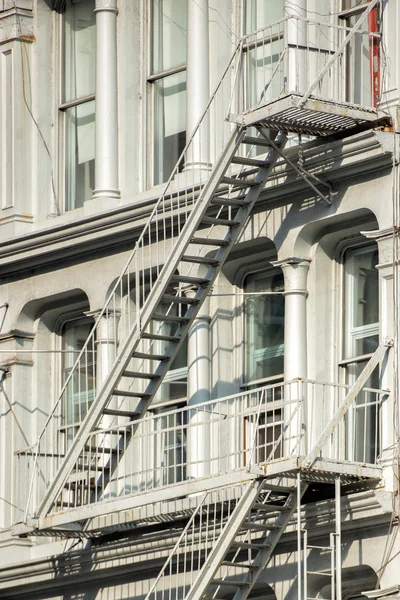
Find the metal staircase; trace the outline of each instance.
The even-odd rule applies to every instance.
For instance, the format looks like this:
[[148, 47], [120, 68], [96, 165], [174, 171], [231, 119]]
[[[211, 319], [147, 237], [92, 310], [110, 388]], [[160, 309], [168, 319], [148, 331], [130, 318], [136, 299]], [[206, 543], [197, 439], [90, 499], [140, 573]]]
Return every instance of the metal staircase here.
[[[161, 591], [165, 600], [175, 597], [176, 590], [170, 584], [171, 572], [179, 573], [180, 585], [186, 588], [184, 598], [190, 600], [229, 598], [233, 600], [243, 600], [247, 598], [258, 578], [267, 565], [289, 521], [292, 517], [298, 505], [298, 490], [296, 486], [289, 487], [281, 482], [275, 483], [264, 479], [251, 481], [239, 496], [233, 508], [214, 514], [214, 520], [208, 519], [207, 507], [212, 499], [204, 498], [197, 512], [206, 511], [196, 529], [198, 542], [194, 545], [187, 535], [197, 514], [193, 517], [161, 570], [145, 600], [154, 600]], [[201, 562], [195, 581], [185, 578], [187, 571], [186, 563], [193, 562], [193, 553], [197, 553]], [[210, 537], [208, 530], [210, 526], [218, 531], [218, 537]], [[306, 491], [307, 483], [301, 487], [300, 496]]]

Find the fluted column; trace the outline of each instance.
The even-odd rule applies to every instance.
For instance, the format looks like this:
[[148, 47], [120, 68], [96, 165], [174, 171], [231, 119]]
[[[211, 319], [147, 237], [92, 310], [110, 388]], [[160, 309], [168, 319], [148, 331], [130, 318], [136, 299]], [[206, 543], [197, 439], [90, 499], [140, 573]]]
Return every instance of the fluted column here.
[[111, 206], [120, 198], [119, 183], [118, 138], [118, 104], [117, 81], [117, 0], [96, 0], [96, 144], [95, 187], [92, 198], [99, 209]]

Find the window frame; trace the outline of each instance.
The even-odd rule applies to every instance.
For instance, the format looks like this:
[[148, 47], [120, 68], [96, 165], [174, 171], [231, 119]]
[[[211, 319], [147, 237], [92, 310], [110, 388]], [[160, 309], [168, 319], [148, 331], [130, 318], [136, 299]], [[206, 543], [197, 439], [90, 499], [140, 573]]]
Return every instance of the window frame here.
[[[58, 212], [65, 213], [82, 209], [84, 202], [89, 198], [84, 198], [82, 206], [68, 206], [67, 181], [67, 142], [68, 138], [67, 131], [67, 115], [69, 110], [75, 107], [82, 106], [90, 102], [94, 102], [94, 117], [96, 114], [95, 107], [96, 93], [94, 93], [65, 101], [65, 52], [66, 48], [65, 39], [64, 24], [65, 16], [68, 6], [65, 6], [64, 10], [58, 14], [58, 27], [59, 53], [58, 60], [59, 70], [57, 111], [58, 135], [58, 168], [59, 172], [58, 183], [58, 196], [61, 200], [58, 207]], [[94, 157], [93, 190], [95, 189], [95, 155]]]
[[[146, 108], [147, 114], [146, 118], [148, 134], [147, 137], [148, 142], [147, 147], [147, 153], [148, 157], [147, 164], [147, 171], [145, 174], [145, 180], [147, 183], [147, 188], [151, 188], [158, 185], [163, 185], [168, 181], [169, 175], [161, 181], [156, 182], [155, 173], [155, 138], [156, 128], [155, 113], [156, 91], [156, 83], [169, 77], [187, 71], [187, 61], [169, 69], [156, 71], [154, 68], [153, 53], [154, 43], [154, 33], [153, 24], [154, 20], [153, 11], [154, 2], [151, 0], [148, 4], [147, 20], [148, 24], [147, 31], [147, 46], [148, 52], [146, 86], [146, 93], [147, 99]], [[185, 146], [187, 142], [187, 132], [185, 127]], [[184, 81], [187, 83], [187, 76]], [[178, 157], [182, 153], [178, 152]], [[174, 168], [175, 164], [171, 167]]]

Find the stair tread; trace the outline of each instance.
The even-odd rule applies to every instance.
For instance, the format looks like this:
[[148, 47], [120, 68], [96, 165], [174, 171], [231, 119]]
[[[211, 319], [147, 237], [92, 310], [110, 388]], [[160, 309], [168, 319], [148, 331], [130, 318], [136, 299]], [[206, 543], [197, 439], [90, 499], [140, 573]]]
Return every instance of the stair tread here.
[[205, 285], [209, 283], [208, 279], [197, 277], [177, 274], [172, 276], [172, 280], [184, 283], [194, 284], [201, 285]]
[[287, 494], [294, 492], [296, 488], [294, 487], [290, 487], [277, 484], [270, 483], [265, 481], [263, 485], [263, 489], [264, 489], [275, 492], [281, 492]]
[[155, 380], [153, 379], [157, 379], [161, 376], [151, 373], [141, 372], [137, 371], [125, 370], [123, 373], [123, 377], [133, 378], [148, 379]]
[[249, 181], [240, 179], [237, 178], [224, 176], [221, 181], [221, 183], [225, 183], [229, 185], [237, 186], [242, 187], [250, 187], [254, 186], [259, 185], [259, 182], [252, 180]]
[[185, 262], [195, 263], [196, 264], [204, 264], [212, 266], [217, 266], [220, 262], [220, 261], [214, 258], [210, 257], [206, 257], [190, 255], [183, 255], [181, 260]]
[[247, 157], [235, 156], [232, 160], [233, 163], [251, 166], [266, 167], [269, 163], [264, 159], [259, 159]]
[[243, 138], [242, 143], [244, 144], [257, 145], [271, 148], [272, 147], [270, 143], [265, 138], [257, 137], [247, 135]]
[[211, 585], [221, 585], [237, 587], [245, 587], [249, 585], [249, 583], [247, 582], [235, 581], [223, 579], [213, 579], [211, 583]]
[[271, 524], [263, 524], [255, 522], [251, 522], [247, 521], [249, 522], [244, 522], [241, 527], [242, 529], [247, 530], [262, 531], [275, 530], [279, 530], [280, 528], [281, 527]]
[[208, 245], [215, 246], [225, 246], [229, 244], [229, 239], [218, 239], [214, 238], [198, 237], [193, 237], [190, 242], [192, 244]]
[[141, 413], [136, 411], [120, 410], [107, 408], [103, 410], [103, 414], [113, 416], [120, 416], [133, 418], [137, 418], [141, 416]]
[[160, 314], [156, 313], [152, 315], [152, 320], [169, 322], [174, 323], [184, 323], [190, 320], [188, 317], [165, 314]]
[[261, 510], [267, 512], [283, 512], [289, 510], [288, 507], [266, 503], [261, 503], [257, 502], [253, 505], [253, 509], [257, 510]]
[[170, 358], [166, 355], [156, 354], [152, 354], [135, 351], [132, 355], [132, 357], [137, 358], [148, 360], [165, 361], [169, 359]]
[[236, 548], [247, 549], [253, 549], [257, 550], [264, 549], [268, 549], [270, 546], [270, 544], [266, 544], [258, 543], [236, 541], [232, 543], [232, 547]]
[[130, 390], [122, 390], [116, 389], [114, 390], [113, 390], [112, 394], [116, 396], [126, 397], [141, 398], [147, 398], [151, 396], [151, 394], [150, 393], [134, 391]]
[[229, 198], [221, 196], [216, 196], [211, 200], [211, 205], [227, 206], [231, 206], [240, 207], [245, 206], [250, 203], [243, 197], [233, 198]]

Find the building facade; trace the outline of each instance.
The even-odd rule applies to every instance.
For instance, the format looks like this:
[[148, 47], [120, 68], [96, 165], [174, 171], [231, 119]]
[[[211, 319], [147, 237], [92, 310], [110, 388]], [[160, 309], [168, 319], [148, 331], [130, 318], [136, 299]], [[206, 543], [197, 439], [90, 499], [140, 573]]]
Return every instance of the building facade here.
[[400, 5], [395, 0], [0, 0], [0, 176], [1, 196], [0, 219], [0, 598], [108, 600], [202, 598], [332, 599], [398, 597], [400, 584], [398, 355], [399, 303], [399, 197]]

